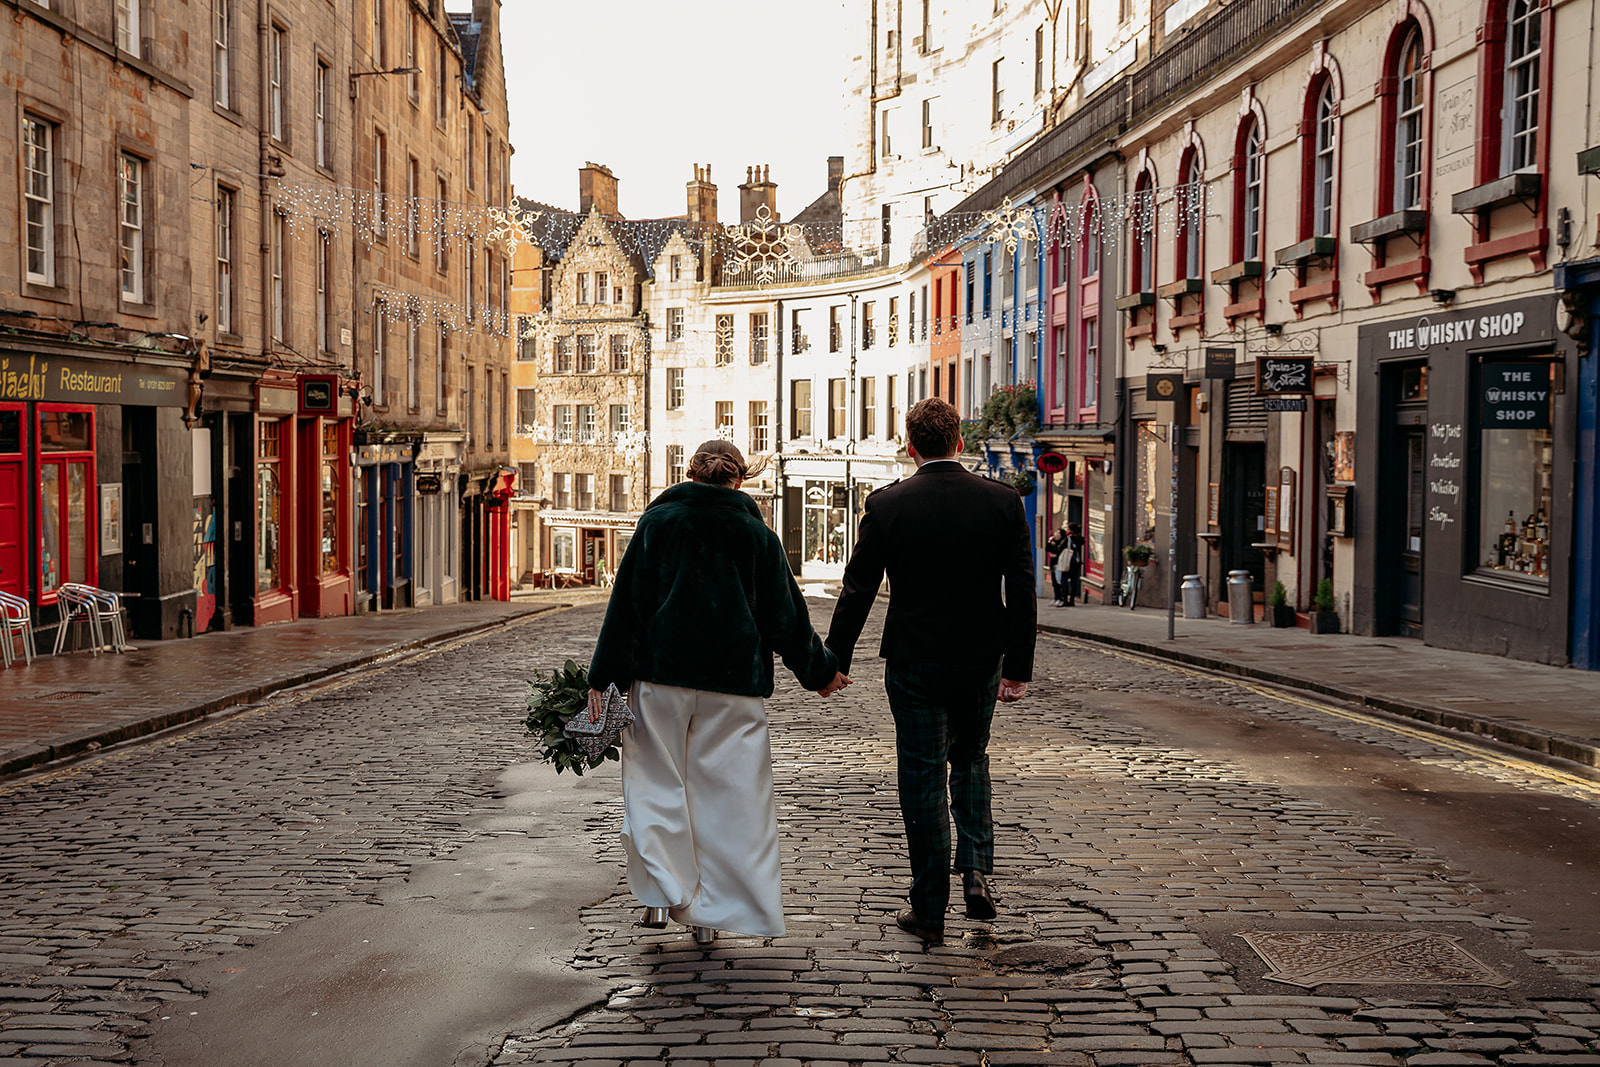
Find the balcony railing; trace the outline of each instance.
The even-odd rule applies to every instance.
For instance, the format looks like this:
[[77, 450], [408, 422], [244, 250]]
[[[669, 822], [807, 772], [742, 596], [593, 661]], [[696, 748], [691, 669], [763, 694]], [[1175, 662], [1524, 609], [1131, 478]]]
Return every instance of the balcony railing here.
[[726, 262], [722, 267], [718, 286], [739, 287], [802, 284], [876, 272], [891, 266], [890, 245], [884, 244], [860, 250], [852, 250], [824, 256], [807, 257], [770, 256]]

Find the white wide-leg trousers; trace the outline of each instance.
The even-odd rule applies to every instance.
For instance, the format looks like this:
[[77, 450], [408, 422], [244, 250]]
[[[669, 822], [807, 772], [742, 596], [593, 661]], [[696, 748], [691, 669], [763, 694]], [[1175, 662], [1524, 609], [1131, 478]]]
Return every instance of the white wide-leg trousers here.
[[780, 862], [769, 736], [762, 699], [640, 682], [629, 693], [636, 720], [621, 737], [621, 769], [625, 808], [622, 839], [627, 854], [629, 888], [645, 907], [665, 907], [676, 922], [762, 937], [778, 937], [786, 932], [781, 907]]

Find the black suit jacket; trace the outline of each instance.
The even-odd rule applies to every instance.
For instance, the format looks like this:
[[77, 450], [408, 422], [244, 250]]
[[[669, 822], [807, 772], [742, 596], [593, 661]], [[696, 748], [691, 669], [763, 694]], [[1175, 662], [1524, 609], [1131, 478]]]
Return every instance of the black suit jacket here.
[[1035, 639], [1036, 609], [1032, 544], [1022, 500], [1012, 487], [974, 475], [954, 462], [924, 464], [912, 477], [873, 492], [868, 499], [826, 642], [847, 674], [857, 642], [884, 574], [888, 574], [891, 596], [879, 655], [894, 662], [967, 664], [986, 671], [1002, 660], [1002, 676], [1013, 681], [1031, 681]]

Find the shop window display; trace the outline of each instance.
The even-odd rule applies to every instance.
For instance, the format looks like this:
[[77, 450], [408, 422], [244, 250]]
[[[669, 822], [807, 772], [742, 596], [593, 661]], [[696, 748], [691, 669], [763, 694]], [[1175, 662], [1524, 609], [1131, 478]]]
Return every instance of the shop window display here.
[[90, 566], [95, 529], [91, 524], [91, 496], [95, 483], [93, 451], [93, 415], [88, 410], [43, 410], [39, 412], [40, 496], [40, 592], [50, 593], [66, 582], [93, 583], [96, 577]]
[[807, 562], [823, 564], [843, 564], [846, 557], [845, 533], [846, 513], [842, 498], [845, 492], [845, 486], [821, 482], [808, 483], [805, 494], [803, 538], [803, 556]]
[[1481, 569], [1545, 584], [1549, 583], [1552, 438], [1550, 429], [1514, 429], [1499, 428], [1481, 430], [1479, 532]]
[[279, 419], [260, 423], [259, 432], [257, 483], [257, 590], [263, 592], [282, 588], [281, 555], [282, 491], [280, 476], [280, 450], [282, 423]]
[[321, 495], [321, 548], [322, 574], [327, 575], [336, 573], [341, 569], [339, 526], [340, 498], [340, 459], [342, 454], [338, 423], [324, 422], [322, 430]]

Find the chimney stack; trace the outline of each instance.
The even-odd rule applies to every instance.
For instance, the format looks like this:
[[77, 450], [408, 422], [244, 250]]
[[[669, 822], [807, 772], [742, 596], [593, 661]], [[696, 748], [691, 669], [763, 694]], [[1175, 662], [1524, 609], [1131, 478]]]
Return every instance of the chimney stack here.
[[580, 183], [579, 212], [586, 214], [593, 208], [597, 208], [602, 215], [616, 217], [620, 215], [618, 208], [618, 180], [606, 165], [589, 162], [579, 171]]
[[704, 166], [694, 165], [694, 180], [687, 183], [688, 219], [692, 222], [705, 222], [714, 223], [718, 222], [717, 187], [711, 181], [711, 171], [710, 164]]
[[837, 195], [843, 178], [844, 156], [829, 156], [827, 163], [827, 187], [830, 194]]
[[747, 181], [739, 186], [740, 192], [740, 220], [742, 224], [754, 221], [759, 207], [766, 206], [774, 223], [780, 220], [776, 199], [776, 184], [770, 180], [770, 166], [755, 166], [747, 169]]

